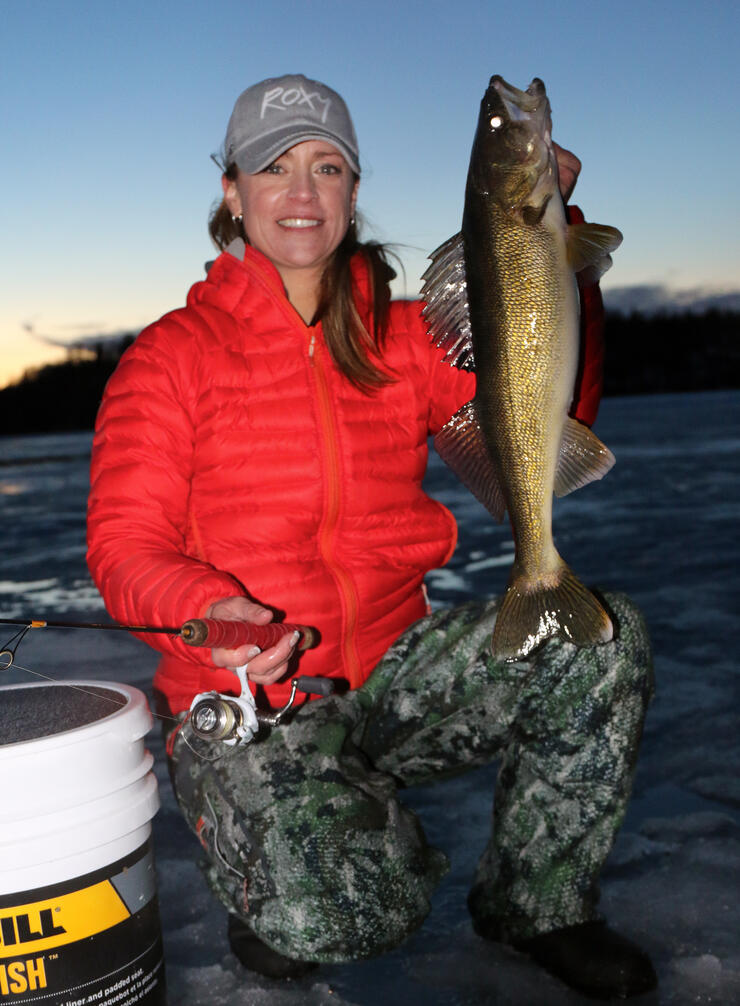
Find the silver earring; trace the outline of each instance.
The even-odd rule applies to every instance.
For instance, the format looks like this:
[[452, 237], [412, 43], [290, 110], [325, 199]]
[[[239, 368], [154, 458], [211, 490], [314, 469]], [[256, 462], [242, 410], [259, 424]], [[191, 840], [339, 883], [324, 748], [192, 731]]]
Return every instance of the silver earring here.
[[355, 222], [355, 217], [353, 214], [350, 219], [350, 226], [354, 226], [356, 221]]
[[241, 214], [237, 216], [233, 214], [231, 218], [233, 223], [242, 223], [243, 219], [243, 215]]

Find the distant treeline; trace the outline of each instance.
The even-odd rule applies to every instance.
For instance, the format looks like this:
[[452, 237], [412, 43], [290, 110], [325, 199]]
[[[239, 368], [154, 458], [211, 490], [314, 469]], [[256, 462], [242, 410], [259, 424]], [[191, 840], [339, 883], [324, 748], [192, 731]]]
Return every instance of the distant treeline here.
[[135, 339], [132, 334], [113, 347], [106, 345], [83, 351], [72, 351], [69, 360], [28, 370], [19, 381], [0, 390], [0, 434], [23, 434], [85, 430], [93, 428], [105, 385], [116, 366], [124, 350]]
[[650, 315], [606, 312], [606, 353], [604, 394], [612, 395], [729, 389], [740, 388], [740, 312], [713, 309], [703, 313], [662, 313]]
[[[606, 312], [606, 336], [605, 395], [615, 395], [740, 388], [740, 312], [711, 310], [703, 314], [673, 313], [649, 315]], [[28, 371], [19, 382], [0, 390], [0, 434], [20, 434], [92, 429], [106, 381], [114, 369], [123, 350], [133, 340], [133, 335], [120, 343], [115, 351], [108, 345], [75, 356], [60, 364], [50, 365]]]

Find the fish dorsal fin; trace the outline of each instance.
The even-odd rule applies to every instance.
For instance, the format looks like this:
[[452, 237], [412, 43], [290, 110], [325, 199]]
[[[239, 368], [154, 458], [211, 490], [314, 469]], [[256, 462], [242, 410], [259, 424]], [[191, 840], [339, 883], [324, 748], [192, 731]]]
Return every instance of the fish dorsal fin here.
[[568, 416], [564, 426], [554, 484], [554, 492], [557, 497], [561, 497], [591, 482], [603, 478], [615, 463], [614, 455], [589, 428]]
[[469, 490], [499, 522], [505, 517], [506, 505], [484, 438], [475, 410], [474, 401], [471, 400], [459, 409], [434, 438], [434, 445], [440, 456]]
[[575, 273], [579, 274], [579, 282], [583, 285], [594, 283], [612, 266], [611, 253], [622, 243], [622, 233], [611, 226], [589, 223], [570, 225], [567, 230], [567, 249], [568, 261]]
[[429, 335], [434, 344], [444, 349], [446, 362], [461, 369], [474, 370], [474, 363], [462, 234], [457, 234], [437, 248], [429, 257], [433, 261], [424, 274], [421, 296], [426, 303], [423, 312], [428, 325]]

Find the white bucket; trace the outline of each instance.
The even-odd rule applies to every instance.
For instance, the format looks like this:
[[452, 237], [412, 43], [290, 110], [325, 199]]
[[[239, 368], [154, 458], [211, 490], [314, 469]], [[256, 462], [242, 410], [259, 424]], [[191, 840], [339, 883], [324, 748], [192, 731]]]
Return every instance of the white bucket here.
[[161, 938], [151, 842], [151, 821], [160, 805], [150, 755], [143, 743], [152, 721], [146, 698], [138, 689], [114, 683], [74, 681], [0, 687], [0, 1003], [42, 1003], [47, 1006], [162, 1004], [166, 1003]]

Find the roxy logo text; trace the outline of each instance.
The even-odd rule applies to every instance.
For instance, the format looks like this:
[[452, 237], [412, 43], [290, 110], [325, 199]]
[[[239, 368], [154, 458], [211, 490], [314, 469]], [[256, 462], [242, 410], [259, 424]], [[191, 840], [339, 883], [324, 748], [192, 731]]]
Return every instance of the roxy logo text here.
[[325, 122], [331, 103], [331, 98], [323, 98], [316, 92], [308, 92], [301, 86], [287, 89], [278, 86], [265, 91], [263, 95], [260, 118], [264, 118], [267, 110], [272, 109], [283, 111], [294, 105], [307, 107], [310, 111], [319, 116], [321, 123]]

